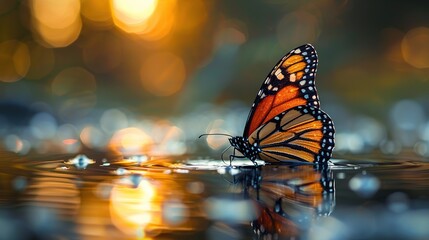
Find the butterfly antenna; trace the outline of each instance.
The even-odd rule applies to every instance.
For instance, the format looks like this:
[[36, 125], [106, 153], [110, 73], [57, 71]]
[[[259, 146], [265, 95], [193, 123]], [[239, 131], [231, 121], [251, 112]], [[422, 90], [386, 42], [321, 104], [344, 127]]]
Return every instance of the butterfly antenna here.
[[224, 136], [231, 137], [232, 139], [233, 136], [228, 134], [220, 133], [211, 133], [209, 134], [202, 134], [197, 138], [200, 138], [204, 136], [216, 135], [220, 136]]

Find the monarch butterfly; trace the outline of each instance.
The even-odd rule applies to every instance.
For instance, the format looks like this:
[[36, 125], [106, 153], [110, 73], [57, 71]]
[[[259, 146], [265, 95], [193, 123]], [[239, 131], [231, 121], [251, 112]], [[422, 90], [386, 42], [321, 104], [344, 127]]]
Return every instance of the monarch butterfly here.
[[[272, 163], [279, 162], [311, 162], [320, 164], [327, 163], [332, 154], [334, 146], [334, 136], [335, 132], [333, 123], [330, 117], [319, 108], [320, 104], [315, 85], [315, 78], [318, 61], [317, 53], [311, 44], [306, 44], [292, 50], [277, 63], [264, 81], [251, 108], [244, 130], [243, 136], [229, 137], [229, 141], [234, 150], [233, 154], [229, 156], [231, 161], [235, 158], [247, 158], [254, 162], [257, 158]], [[236, 149], [243, 156], [235, 154]]]

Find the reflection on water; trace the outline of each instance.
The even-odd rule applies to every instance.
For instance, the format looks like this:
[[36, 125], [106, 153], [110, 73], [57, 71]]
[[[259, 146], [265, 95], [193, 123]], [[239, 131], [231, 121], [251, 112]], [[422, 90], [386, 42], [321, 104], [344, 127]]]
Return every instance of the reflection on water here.
[[[205, 160], [151, 159], [145, 156], [130, 156], [125, 159], [98, 154], [71, 156], [31, 156], [27, 158], [2, 151], [0, 158], [0, 239], [203, 239], [347, 239], [359, 237], [363, 239], [385, 238], [408, 239], [429, 237], [429, 231], [421, 225], [429, 220], [429, 181], [429, 164], [421, 161], [391, 160], [333, 160], [333, 165], [325, 169], [316, 169], [311, 165], [260, 165], [256, 168], [250, 161], [234, 162], [237, 166], [231, 167], [221, 161]], [[390, 230], [391, 226], [407, 226]]]

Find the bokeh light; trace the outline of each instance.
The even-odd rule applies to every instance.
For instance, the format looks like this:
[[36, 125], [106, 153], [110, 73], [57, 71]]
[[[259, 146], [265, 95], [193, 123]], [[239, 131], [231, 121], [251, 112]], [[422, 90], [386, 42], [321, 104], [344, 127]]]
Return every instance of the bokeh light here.
[[82, 26], [80, 15], [80, 0], [66, 0], [62, 1], [48, 0], [32, 0], [30, 4], [33, 16], [33, 25], [40, 39], [44, 43], [48, 46], [55, 47], [64, 47], [69, 45], [77, 39], [80, 33]]
[[135, 1], [131, 0], [125, 0], [121, 1], [117, 0], [111, 0], [112, 8], [114, 12], [115, 20], [119, 21], [127, 25], [136, 25], [140, 24], [150, 18], [154, 11], [157, 5], [158, 0], [139, 0]]
[[128, 127], [128, 121], [127, 117], [123, 112], [118, 109], [109, 109], [104, 112], [100, 118], [100, 125], [101, 129], [107, 133], [111, 134], [121, 129]]
[[47, 113], [42, 112], [35, 115], [31, 120], [30, 125], [30, 129], [34, 137], [38, 139], [51, 139], [55, 136], [57, 129], [58, 128], [56, 119], [51, 115]]
[[182, 87], [184, 83], [186, 77], [186, 71], [184, 63], [182, 59], [178, 56], [172, 53], [166, 52], [164, 53], [160, 53], [149, 56], [143, 63], [141, 69], [140, 74], [143, 87], [149, 92], [157, 96], [168, 96], [177, 93]]
[[93, 126], [85, 126], [87, 127], [83, 128], [80, 134], [80, 139], [84, 145], [85, 145], [89, 148], [94, 149], [103, 149], [107, 146], [108, 140], [106, 135], [99, 129]]
[[87, 70], [81, 67], [71, 67], [63, 70], [54, 77], [51, 84], [52, 95], [57, 97], [60, 103], [59, 106], [59, 114], [61, 119], [78, 119], [88, 113], [95, 105], [97, 101], [96, 95], [95, 95], [97, 86], [95, 76]]
[[90, 0], [82, 0], [81, 3], [81, 13], [84, 18], [88, 20], [94, 25], [98, 28], [106, 28], [112, 25], [111, 19], [112, 20], [110, 8], [110, 5], [108, 1]]
[[128, 128], [122, 129], [114, 133], [109, 143], [109, 148], [119, 153], [126, 155], [132, 155], [146, 153], [150, 152], [153, 142], [150, 136], [144, 131], [138, 128], [132, 127]]
[[35, 42], [28, 43], [31, 64], [27, 73], [26, 77], [30, 79], [40, 79], [46, 76], [54, 69], [55, 61], [55, 56], [53, 50], [50, 48], [46, 48]]
[[19, 80], [27, 74], [31, 62], [29, 50], [27, 45], [21, 42], [13, 40], [8, 41], [0, 42], [0, 82], [14, 82]]
[[112, 71], [120, 65], [123, 59], [123, 48], [119, 39], [114, 35], [108, 34], [103, 32], [101, 33], [95, 34], [85, 39], [83, 44], [83, 61], [88, 68], [97, 73], [104, 73]]
[[91, 73], [84, 69], [79, 67], [74, 67], [63, 70], [59, 73], [54, 79], [51, 86], [52, 88], [52, 93], [58, 96], [78, 94], [85, 92], [92, 92], [96, 90], [96, 82], [94, 77]]
[[362, 174], [358, 174], [354, 176], [354, 177], [350, 179], [349, 184], [350, 189], [354, 191], [357, 195], [366, 198], [368, 198], [372, 196], [379, 190], [380, 186], [380, 180], [375, 176], [371, 174], [364, 172], [360, 173]]
[[390, 113], [394, 131], [393, 133], [395, 138], [403, 145], [408, 147], [413, 146], [418, 139], [418, 133], [423, 126], [424, 125], [425, 117], [424, 109], [416, 102], [411, 100], [401, 100], [394, 105]]
[[[26, 113], [15, 111], [10, 115], [2, 113], [0, 132], [1, 137], [14, 136], [20, 141], [8, 141], [8, 148], [23, 153], [29, 147], [73, 153], [85, 148], [96, 149], [106, 148], [113, 137], [123, 129], [135, 128], [144, 132], [151, 138], [153, 145], [148, 151], [156, 155], [195, 153], [201, 150], [217, 153], [228, 146], [227, 137], [210, 136], [198, 142], [194, 141], [201, 133], [214, 133], [241, 134], [254, 95], [265, 75], [279, 57], [293, 47], [309, 42], [315, 46], [319, 54], [321, 67], [318, 73], [317, 85], [324, 110], [330, 114], [337, 126], [337, 153], [367, 153], [378, 150], [387, 154], [396, 154], [411, 150], [420, 156], [428, 156], [429, 146], [425, 125], [428, 121], [424, 96], [427, 83], [426, 74], [429, 63], [426, 43], [429, 38], [429, 26], [416, 18], [414, 22], [406, 18], [390, 19], [394, 24], [373, 23], [371, 28], [361, 28], [366, 22], [357, 22], [352, 16], [361, 4], [354, 5], [347, 1], [291, 4], [279, 1], [272, 1], [243, 5], [236, 3], [191, 0], [178, 4], [177, 0], [96, 1], [92, 0], [39, 0], [19, 1], [7, 0], [0, 8], [0, 83], [6, 83], [1, 89], [0, 103], [8, 110], [9, 105], [23, 105]], [[42, 136], [31, 121], [34, 115], [48, 113], [55, 119], [57, 128], [64, 127], [65, 136], [58, 133]], [[367, 36], [374, 36], [364, 44], [355, 44], [354, 40], [364, 43]], [[255, 91], [239, 91], [243, 85]], [[413, 103], [404, 107], [404, 101]], [[379, 15], [371, 15], [375, 20]]]
[[429, 47], [427, 43], [429, 42], [429, 28], [425, 27], [418, 27], [414, 28], [407, 32], [402, 41], [401, 45], [403, 57], [406, 62], [414, 67], [419, 68], [429, 68]]
[[170, 31], [175, 18], [175, 11], [176, 0], [170, 0], [161, 1], [153, 0], [140, 0], [136, 1], [130, 0], [123, 1], [117, 0], [111, 0], [111, 3], [113, 19], [115, 25], [122, 30], [128, 33], [133, 33], [147, 40], [157, 40], [167, 35]]

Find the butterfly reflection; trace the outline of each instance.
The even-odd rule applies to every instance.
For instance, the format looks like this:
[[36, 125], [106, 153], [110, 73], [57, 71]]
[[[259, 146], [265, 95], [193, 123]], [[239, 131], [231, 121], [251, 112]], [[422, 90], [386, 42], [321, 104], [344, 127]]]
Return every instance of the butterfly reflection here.
[[235, 182], [243, 185], [245, 197], [249, 197], [255, 201], [259, 212], [259, 217], [250, 223], [257, 239], [279, 239], [303, 236], [315, 218], [328, 215], [333, 211], [335, 204], [335, 183], [330, 168], [317, 169], [312, 165], [283, 165], [273, 166], [271, 165], [254, 168], [241, 168], [242, 172], [235, 177]]

